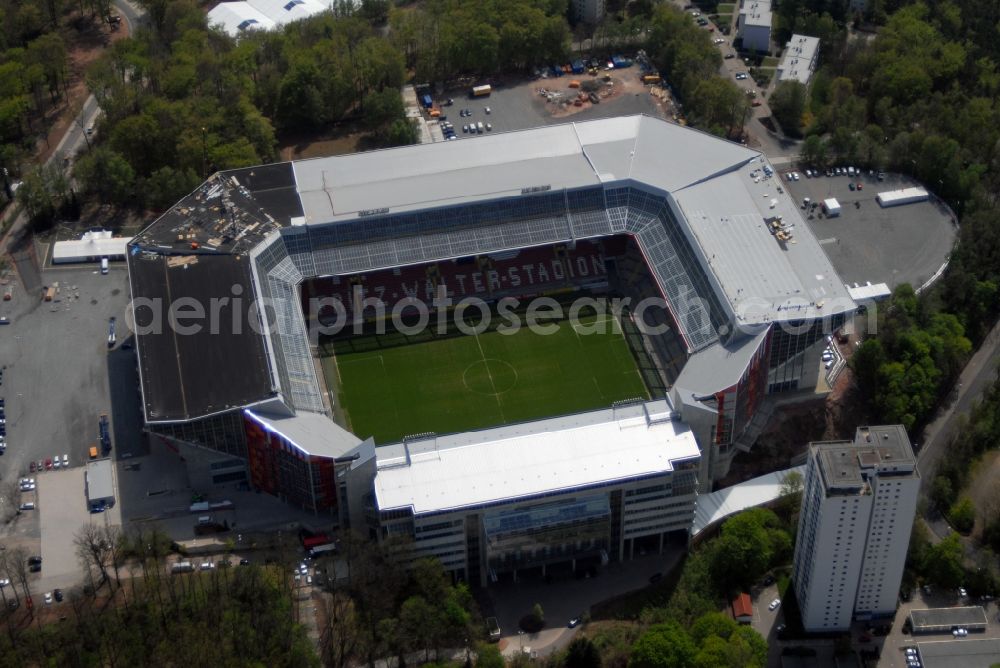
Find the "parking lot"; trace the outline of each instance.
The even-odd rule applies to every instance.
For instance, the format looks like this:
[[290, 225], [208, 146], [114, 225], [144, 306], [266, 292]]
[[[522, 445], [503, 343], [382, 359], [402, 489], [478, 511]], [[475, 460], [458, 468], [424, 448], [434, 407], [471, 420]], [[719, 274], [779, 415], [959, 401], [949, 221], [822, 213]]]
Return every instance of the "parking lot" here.
[[[582, 108], [567, 116], [553, 116], [551, 106], [537, 92], [539, 88], [566, 89], [571, 79], [587, 80], [590, 75], [566, 76], [541, 79], [532, 78], [493, 86], [492, 93], [487, 97], [471, 98], [467, 89], [455, 90], [434, 98], [437, 102], [449, 97], [454, 100], [453, 105], [441, 107], [448, 121], [453, 124], [459, 141], [486, 135], [485, 124], [491, 123], [493, 133], [526, 129], [541, 126], [639, 114], [663, 117], [663, 112], [656, 99], [646, 89], [636, 92], [641, 86], [629, 86], [631, 92]], [[639, 68], [635, 66], [613, 72], [614, 77], [638, 81], [640, 74]], [[463, 132], [464, 124], [484, 123], [484, 135]], [[470, 109], [471, 115], [465, 118], [459, 114], [462, 109]], [[440, 132], [432, 132], [437, 141], [441, 139]], [[489, 115], [485, 110], [490, 107]]]
[[1, 303], [0, 314], [11, 320], [0, 339], [0, 358], [5, 366], [0, 395], [6, 398], [8, 448], [0, 461], [0, 473], [5, 479], [29, 474], [30, 463], [68, 455], [70, 466], [80, 466], [87, 460], [89, 447], [97, 443], [99, 414], [111, 413], [108, 364], [108, 320], [113, 315], [123, 324], [128, 295], [127, 275], [123, 265], [116, 266], [108, 275], [101, 275], [94, 266], [47, 270], [43, 277], [46, 285], [59, 285], [54, 301], [44, 302], [41, 294], [27, 294], [18, 287], [11, 301]]
[[41, 530], [41, 555], [43, 559], [42, 574], [37, 586], [41, 589], [69, 588], [82, 579], [82, 569], [74, 541], [76, 535], [84, 525], [90, 523], [120, 525], [121, 519], [118, 505], [114, 506], [102, 513], [90, 513], [86, 501], [85, 478], [86, 467], [81, 466], [63, 470], [47, 472], [38, 477], [38, 488], [39, 502], [38, 513]]
[[[0, 330], [0, 360], [4, 366], [0, 392], [6, 403], [6, 451], [0, 459], [0, 477], [5, 482], [27, 476], [36, 479], [37, 490], [23, 494], [16, 502], [34, 501], [37, 508], [20, 513], [11, 523], [0, 528], [5, 546], [23, 545], [31, 554], [45, 553], [42, 577], [70, 573], [79, 578], [79, 570], [71, 544], [73, 534], [87, 518], [83, 482], [83, 466], [89, 458], [88, 448], [98, 443], [98, 421], [101, 413], [109, 413], [112, 425], [112, 444], [140, 443], [134, 357], [129, 350], [121, 350], [128, 296], [127, 274], [123, 263], [112, 263], [111, 272], [102, 276], [95, 264], [50, 269], [28, 279], [37, 284], [27, 293], [19, 280], [11, 281], [12, 299], [0, 302], [0, 314], [11, 323]], [[112, 405], [110, 389], [117, 387], [129, 412], [127, 433], [121, 430], [121, 409]], [[115, 315], [118, 322], [118, 347], [108, 356], [108, 318]], [[59, 284], [53, 301], [43, 301], [40, 287]], [[53, 469], [31, 472], [31, 465], [45, 469], [51, 459]], [[109, 358], [119, 360], [110, 374]], [[69, 467], [61, 466], [64, 455]], [[61, 465], [54, 467], [57, 455]]]
[[[883, 209], [876, 200], [877, 193], [919, 185], [910, 179], [899, 175], [887, 174], [881, 183], [868, 172], [856, 177], [841, 176], [806, 178], [799, 168], [800, 180], [789, 182], [786, 172], [782, 173], [783, 184], [796, 201], [801, 203], [806, 196], [817, 205], [829, 198], [836, 198], [842, 207], [840, 217], [827, 218], [818, 206], [803, 217], [846, 284], [885, 283], [891, 288], [905, 282], [917, 288], [933, 277], [947, 259], [955, 242], [957, 231], [948, 209], [934, 200]], [[851, 183], [863, 185], [861, 190], [848, 188]]]

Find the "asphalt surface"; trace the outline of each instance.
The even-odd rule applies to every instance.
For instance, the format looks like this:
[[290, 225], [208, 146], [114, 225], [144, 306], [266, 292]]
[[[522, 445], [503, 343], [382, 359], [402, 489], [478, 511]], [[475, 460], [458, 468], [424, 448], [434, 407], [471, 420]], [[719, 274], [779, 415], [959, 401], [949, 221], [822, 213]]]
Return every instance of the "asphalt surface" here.
[[926, 495], [930, 490], [938, 462], [947, 452], [947, 447], [954, 437], [963, 420], [985, 391], [997, 380], [1000, 363], [1000, 321], [991, 331], [963, 370], [955, 387], [953, 400], [924, 431], [922, 445], [917, 456], [919, 469], [922, 477], [921, 492]]
[[[848, 284], [885, 283], [891, 288], [905, 282], [917, 289], [934, 276], [946, 261], [955, 243], [957, 231], [947, 208], [933, 202], [916, 203], [897, 207], [883, 208], [876, 202], [877, 193], [920, 184], [906, 177], [890, 174], [881, 182], [866, 173], [860, 177], [841, 176], [806, 178], [802, 169], [795, 168], [801, 179], [790, 183], [787, 178], [787, 169], [781, 172], [783, 185], [799, 204], [808, 196], [812, 203], [821, 204], [824, 199], [836, 198], [842, 207], [841, 216], [826, 218], [818, 207], [803, 216], [843, 281]], [[851, 191], [849, 183], [861, 183], [864, 189]]]
[[128, 295], [127, 276], [123, 267], [114, 267], [108, 275], [101, 275], [94, 266], [47, 270], [43, 276], [49, 285], [59, 283], [59, 291], [54, 302], [43, 302], [40, 293], [28, 294], [19, 289], [11, 302], [0, 302], [0, 312], [11, 320], [0, 339], [0, 358], [7, 364], [0, 393], [6, 398], [8, 447], [0, 462], [3, 479], [28, 474], [30, 462], [68, 453], [71, 467], [81, 465], [87, 460], [89, 447], [97, 443], [99, 414], [111, 412], [107, 340], [109, 317], [116, 316], [119, 332], [124, 331], [124, 316]]

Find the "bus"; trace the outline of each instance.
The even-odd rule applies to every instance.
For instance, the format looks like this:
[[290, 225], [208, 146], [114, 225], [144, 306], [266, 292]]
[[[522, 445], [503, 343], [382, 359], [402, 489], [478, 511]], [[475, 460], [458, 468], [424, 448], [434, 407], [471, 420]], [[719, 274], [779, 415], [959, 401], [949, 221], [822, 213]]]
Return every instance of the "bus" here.
[[108, 348], [113, 348], [116, 343], [116, 317], [111, 317], [109, 321]]
[[488, 96], [492, 93], [491, 85], [487, 84], [483, 85], [475, 86], [472, 89], [472, 97], [483, 97]]

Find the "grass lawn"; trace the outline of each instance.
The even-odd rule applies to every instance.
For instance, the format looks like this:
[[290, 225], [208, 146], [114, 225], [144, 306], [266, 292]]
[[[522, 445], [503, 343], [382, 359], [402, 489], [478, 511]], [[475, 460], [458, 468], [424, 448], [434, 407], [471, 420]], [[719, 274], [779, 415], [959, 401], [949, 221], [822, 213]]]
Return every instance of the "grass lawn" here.
[[719, 3], [716, 7], [716, 12], [720, 14], [731, 14], [735, 11], [736, 3]]
[[779, 57], [767, 56], [762, 59], [761, 67], [766, 68], [776, 68], [780, 61]]
[[493, 330], [474, 336], [457, 336], [412, 344], [358, 351], [356, 340], [349, 351], [334, 349], [334, 356], [321, 360], [330, 387], [339, 387], [339, 400], [350, 429], [362, 439], [373, 435], [377, 444], [392, 443], [407, 435], [426, 432], [451, 433], [600, 408], [619, 400], [649, 396], [618, 323], [608, 315], [601, 333], [587, 333], [588, 326], [598, 323], [594, 318], [558, 322], [555, 334], [539, 335], [525, 328], [510, 336]]
[[731, 12], [722, 12], [720, 11], [716, 20], [716, 24], [721, 27], [731, 26], [732, 22], [733, 16]]

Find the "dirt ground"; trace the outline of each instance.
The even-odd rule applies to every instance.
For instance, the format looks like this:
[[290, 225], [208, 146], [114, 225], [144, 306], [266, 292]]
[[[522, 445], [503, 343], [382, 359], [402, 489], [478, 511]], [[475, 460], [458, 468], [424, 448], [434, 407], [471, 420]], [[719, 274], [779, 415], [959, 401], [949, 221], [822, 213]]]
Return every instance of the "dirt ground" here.
[[973, 535], [977, 539], [981, 537], [985, 518], [994, 514], [1000, 509], [1000, 450], [990, 450], [981, 459], [973, 464], [970, 482], [962, 494], [970, 497], [977, 510], [977, 520]]
[[609, 102], [624, 95], [648, 92], [647, 87], [643, 85], [636, 75], [637, 70], [630, 70], [624, 75], [612, 75], [606, 82], [603, 76], [580, 75], [576, 77], [566, 77], [548, 80], [540, 78], [537, 82], [536, 91], [540, 97], [548, 97], [546, 107], [550, 115], [555, 118], [564, 118], [569, 117], [593, 106], [589, 100], [582, 102], [580, 106], [575, 106], [574, 101], [581, 92], [581, 88], [573, 88], [569, 86], [570, 81], [576, 80], [581, 82], [598, 81], [602, 84], [597, 93], [601, 102]]
[[45, 123], [51, 124], [47, 135], [38, 140], [36, 151], [36, 156], [39, 161], [46, 161], [54, 151], [60, 140], [76, 117], [90, 93], [86, 85], [86, 70], [104, 51], [110, 44], [128, 37], [128, 27], [124, 20], [114, 32], [105, 24], [84, 14], [73, 12], [65, 20], [66, 29], [63, 36], [69, 35], [69, 72], [68, 95], [64, 96], [56, 106], [49, 109], [45, 115]]
[[348, 128], [318, 137], [291, 137], [281, 140], [279, 148], [279, 153], [281, 161], [288, 161], [309, 158], [351, 154], [363, 150], [364, 133]]
[[[845, 439], [852, 439], [860, 417], [867, 413], [860, 403], [856, 393], [850, 368], [845, 368], [839, 376], [829, 394], [812, 401], [780, 407], [776, 409], [769, 422], [750, 453], [741, 453], [733, 461], [729, 475], [717, 483], [718, 488], [726, 487], [775, 470], [789, 468], [791, 459], [804, 453], [810, 441]], [[840, 346], [841, 353], [849, 354], [851, 343]]]

